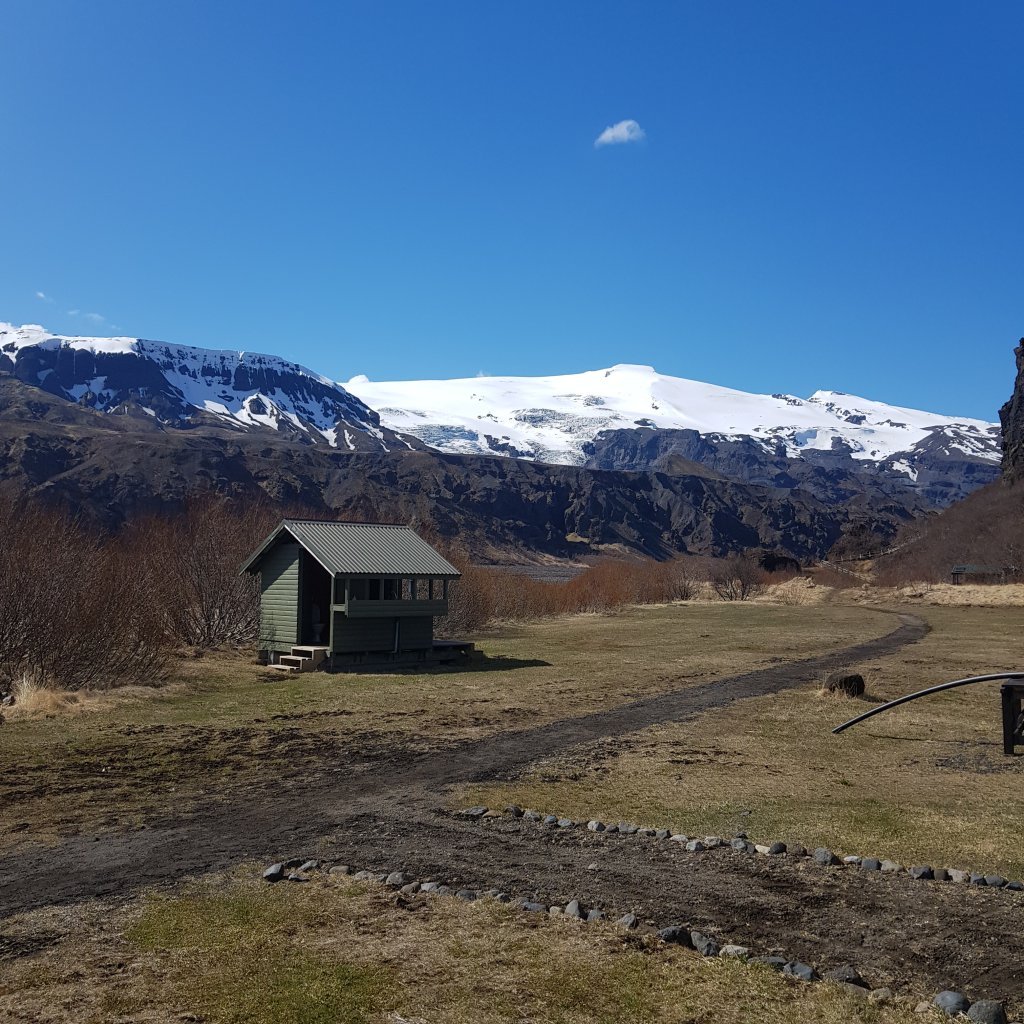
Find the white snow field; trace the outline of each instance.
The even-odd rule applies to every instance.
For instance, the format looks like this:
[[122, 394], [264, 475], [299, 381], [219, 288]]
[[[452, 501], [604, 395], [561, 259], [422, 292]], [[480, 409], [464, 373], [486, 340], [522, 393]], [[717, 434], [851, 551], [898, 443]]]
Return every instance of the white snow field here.
[[788, 456], [798, 456], [807, 449], [832, 449], [836, 441], [849, 446], [853, 459], [881, 461], [912, 449], [921, 442], [938, 440], [951, 450], [997, 462], [1000, 457], [998, 424], [898, 407], [832, 391], [818, 391], [806, 399], [784, 394], [762, 395], [660, 374], [648, 365], [618, 364], [610, 368], [560, 376], [534, 377], [477, 377], [446, 380], [373, 382], [359, 375], [342, 385], [378, 412], [385, 427], [413, 435], [436, 448], [452, 453], [501, 452], [549, 462], [579, 464], [585, 460], [584, 445], [603, 430], [640, 427], [691, 429], [709, 435], [754, 437], [772, 449], [781, 440]]

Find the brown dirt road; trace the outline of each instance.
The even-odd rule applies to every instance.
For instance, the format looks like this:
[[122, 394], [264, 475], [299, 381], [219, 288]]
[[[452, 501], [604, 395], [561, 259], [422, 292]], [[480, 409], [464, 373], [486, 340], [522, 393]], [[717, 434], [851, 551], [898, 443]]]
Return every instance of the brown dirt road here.
[[291, 777], [268, 777], [264, 785], [228, 794], [211, 795], [211, 801], [176, 812], [169, 799], [166, 814], [140, 828], [71, 837], [34, 849], [30, 844], [0, 857], [0, 918], [33, 907], [132, 892], [187, 876], [227, 868], [244, 859], [269, 857], [284, 849], [311, 848], [355, 816], [375, 811], [399, 818], [438, 804], [446, 788], [462, 783], [507, 777], [525, 765], [580, 743], [643, 729], [662, 722], [677, 721], [732, 702], [814, 682], [825, 670], [883, 656], [923, 637], [928, 626], [915, 616], [901, 614], [899, 628], [884, 636], [815, 658], [781, 663], [770, 668], [648, 697], [617, 707], [524, 730], [506, 732], [478, 741], [411, 753], [398, 748], [383, 753], [381, 758], [353, 764], [342, 749], [323, 752]]
[[327, 753], [293, 773], [176, 813], [170, 806], [164, 817], [139, 828], [62, 839], [55, 845], [24, 847], [0, 857], [0, 919], [36, 907], [100, 897], [119, 898], [189, 876], [233, 868], [244, 860], [316, 855], [371, 868], [403, 869], [416, 878], [434, 877], [477, 888], [497, 888], [556, 901], [573, 897], [620, 912], [635, 911], [660, 925], [681, 921], [765, 952], [776, 948], [824, 968], [844, 961], [856, 964], [871, 983], [927, 990], [957, 986], [976, 996], [1015, 998], [1024, 990], [1024, 932], [1019, 926], [1022, 898], [1017, 894], [820, 867], [794, 858], [758, 858], [723, 850], [688, 855], [674, 844], [551, 830], [516, 822], [474, 824], [454, 820], [439, 807], [449, 786], [510, 776], [531, 762], [579, 744], [693, 716], [730, 703], [812, 683], [831, 668], [881, 657], [921, 638], [928, 629], [919, 618], [901, 614], [899, 627], [885, 636], [832, 653], [650, 697], [604, 711], [445, 748], [412, 753], [399, 748], [354, 765], [342, 749]]

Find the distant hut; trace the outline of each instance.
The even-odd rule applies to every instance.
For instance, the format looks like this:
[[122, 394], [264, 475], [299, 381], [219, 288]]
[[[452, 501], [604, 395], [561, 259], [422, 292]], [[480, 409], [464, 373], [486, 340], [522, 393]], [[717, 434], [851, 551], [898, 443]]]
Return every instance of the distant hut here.
[[973, 564], [954, 565], [950, 572], [952, 584], [977, 583], [989, 584], [1005, 582], [1007, 576], [1007, 570], [1001, 567]]
[[282, 670], [336, 669], [374, 663], [429, 663], [467, 656], [473, 644], [434, 641], [434, 617], [448, 614], [449, 586], [461, 573], [409, 527], [286, 519], [265, 539], [241, 567], [240, 572], [260, 575], [260, 647], [262, 659]]

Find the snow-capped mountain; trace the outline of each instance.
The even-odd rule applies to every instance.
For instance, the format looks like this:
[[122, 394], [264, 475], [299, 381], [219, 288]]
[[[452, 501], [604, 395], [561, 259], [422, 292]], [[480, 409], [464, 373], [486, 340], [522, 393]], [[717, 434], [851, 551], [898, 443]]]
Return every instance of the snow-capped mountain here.
[[413, 438], [401, 439], [381, 428], [379, 417], [360, 400], [329, 379], [279, 357], [248, 352], [212, 350], [125, 337], [113, 338], [71, 337], [51, 334], [41, 326], [0, 324], [0, 370], [49, 393], [97, 411], [148, 417], [163, 428], [181, 428], [203, 424], [238, 429], [269, 429], [292, 438], [351, 451], [385, 449], [396, 443], [399, 447], [423, 447]]
[[606, 369], [552, 377], [482, 377], [435, 381], [372, 382], [360, 375], [344, 385], [378, 412], [386, 426], [414, 434], [432, 446], [451, 452], [495, 452], [559, 463], [582, 464], [588, 460], [588, 446], [604, 431], [633, 428], [686, 429], [723, 437], [747, 436], [760, 440], [767, 452], [782, 449], [792, 458], [813, 450], [847, 449], [853, 459], [881, 461], [913, 450], [923, 442], [940, 438], [948, 450], [994, 462], [1000, 458], [998, 424], [968, 418], [947, 416], [893, 406], [832, 391], [818, 391], [806, 399], [783, 394], [761, 395], [659, 374], [650, 366], [622, 364]]

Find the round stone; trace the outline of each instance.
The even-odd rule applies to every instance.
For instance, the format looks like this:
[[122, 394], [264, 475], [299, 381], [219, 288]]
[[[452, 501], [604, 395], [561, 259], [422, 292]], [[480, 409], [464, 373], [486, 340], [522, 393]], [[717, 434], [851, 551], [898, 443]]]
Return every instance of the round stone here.
[[812, 966], [796, 961], [789, 961], [783, 968], [783, 973], [790, 976], [806, 982], [810, 982], [819, 980], [819, 976]]
[[750, 952], [748, 948], [740, 945], [729, 944], [722, 946], [718, 956], [729, 958], [748, 959]]
[[978, 1024], [1007, 1024], [1007, 1017], [1001, 1002], [994, 1000], [979, 1000], [971, 1005], [967, 1013], [968, 1019]]
[[705, 957], [714, 957], [719, 955], [720, 951], [719, 945], [710, 937], [698, 931], [690, 931], [690, 941], [694, 949]]
[[826, 678], [824, 686], [827, 691], [834, 693], [840, 693], [847, 696], [856, 697], [863, 695], [866, 686], [863, 677], [860, 673], [835, 671], [829, 674]]
[[950, 990], [944, 990], [936, 995], [931, 1003], [944, 1014], [951, 1017], [962, 1013], [966, 1013], [970, 1007], [970, 1000], [961, 993]]

